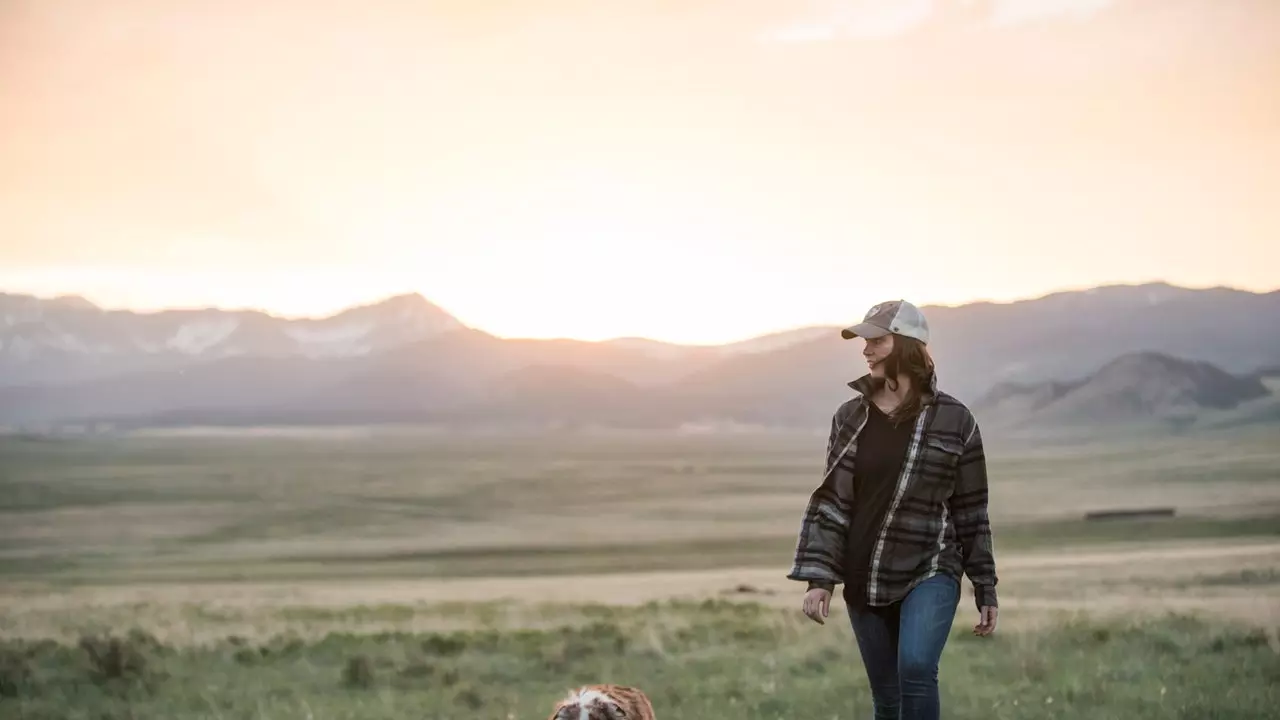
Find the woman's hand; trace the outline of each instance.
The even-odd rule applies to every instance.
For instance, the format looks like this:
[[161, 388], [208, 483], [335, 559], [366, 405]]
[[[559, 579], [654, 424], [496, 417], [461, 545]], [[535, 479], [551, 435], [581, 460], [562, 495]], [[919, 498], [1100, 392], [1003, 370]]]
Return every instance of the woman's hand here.
[[803, 600], [803, 611], [805, 615], [819, 624], [825, 624], [824, 618], [828, 616], [831, 594], [827, 589], [815, 587], [807, 591]]
[[998, 608], [993, 606], [985, 606], [980, 609], [979, 623], [974, 628], [974, 634], [980, 636], [988, 636], [993, 633], [996, 627], [998, 612]]

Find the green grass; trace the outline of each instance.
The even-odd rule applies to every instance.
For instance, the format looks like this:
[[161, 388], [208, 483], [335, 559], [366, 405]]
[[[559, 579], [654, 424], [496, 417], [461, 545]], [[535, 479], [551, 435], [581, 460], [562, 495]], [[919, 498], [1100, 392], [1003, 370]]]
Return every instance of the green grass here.
[[[788, 613], [745, 602], [709, 601], [702, 603], [661, 603], [631, 609], [589, 608], [585, 622], [539, 630], [483, 630], [433, 634], [334, 634], [308, 641], [286, 635], [254, 644], [234, 637], [199, 647], [167, 647], [141, 632], [87, 638], [75, 644], [10, 640], [0, 643], [0, 716], [25, 719], [266, 718], [541, 718], [570, 685], [608, 680], [638, 685], [650, 695], [662, 720], [772, 720], [869, 716], [870, 699], [864, 673], [842, 616], [820, 627]], [[1169, 616], [1142, 622], [1097, 624], [1069, 621], [1045, 629], [980, 639], [958, 629], [948, 643], [940, 674], [946, 718], [1236, 719], [1273, 717], [1280, 704], [1280, 660], [1265, 632]]]
[[[755, 566], [787, 571], [801, 511], [816, 476], [826, 438], [800, 435], [456, 438], [406, 434], [341, 438], [128, 438], [39, 443], [0, 437], [0, 582], [16, 603], [0, 613], [0, 718], [306, 718], [334, 720], [345, 718], [541, 718], [571, 684], [603, 681], [638, 684], [651, 694], [663, 720], [843, 719], [870, 715], [865, 677], [843, 616], [820, 628], [794, 611], [729, 601], [652, 604], [636, 608], [550, 606], [532, 609], [488, 598], [437, 605], [376, 591], [378, 578], [498, 577]], [[957, 630], [943, 659], [946, 718], [1263, 718], [1280, 706], [1280, 665], [1274, 632], [1182, 617], [1060, 622], [1024, 614], [987, 640]], [[1160, 440], [1125, 438], [1082, 446], [990, 446], [996, 552], [1101, 547], [1116, 543], [1280, 536], [1280, 449], [1272, 436], [1234, 433]], [[1118, 575], [1114, 582], [1160, 593], [1205, 591], [1273, 592], [1277, 573], [1261, 560], [1246, 568], [1201, 566], [1154, 580]], [[240, 604], [208, 602], [198, 583], [236, 579], [276, 584], [305, 579], [317, 586], [369, 583], [365, 605], [311, 604], [266, 590]], [[1087, 509], [1173, 505], [1177, 518], [1085, 523]], [[1006, 592], [1040, 592], [1037, 582], [1070, 582], [1073, 592], [1107, 591], [1110, 580], [1023, 578], [1013, 571], [1001, 575]], [[156, 594], [108, 602], [111, 592], [150, 581], [176, 583]]]

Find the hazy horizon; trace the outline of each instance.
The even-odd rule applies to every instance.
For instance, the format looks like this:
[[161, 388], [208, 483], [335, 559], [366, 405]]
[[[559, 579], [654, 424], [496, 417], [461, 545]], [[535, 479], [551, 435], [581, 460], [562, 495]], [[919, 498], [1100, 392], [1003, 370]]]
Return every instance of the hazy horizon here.
[[13, 0], [0, 9], [0, 290], [46, 296], [74, 294], [110, 308], [250, 307], [284, 317], [315, 317], [396, 294], [418, 292], [467, 324], [502, 337], [643, 338], [713, 345], [797, 327], [846, 324], [879, 299], [902, 296], [922, 305], [1014, 300], [1103, 285], [1155, 282], [1267, 292], [1280, 285], [1280, 4], [1263, 0], [984, 0], [652, 2], [603, 6], [579, 0], [522, 3], [260, 2], [114, 0], [87, 7], [65, 0]]
[[[453, 316], [449, 308], [441, 306], [420, 290], [382, 295], [366, 301], [360, 301], [323, 313], [276, 313], [267, 308], [248, 306], [223, 306], [211, 304], [143, 308], [106, 305], [98, 303], [87, 297], [74, 293], [41, 294], [17, 292], [0, 286], [0, 294], [25, 295], [48, 301], [76, 298], [90, 302], [103, 311], [125, 311], [141, 313], [212, 310], [235, 312], [259, 312], [284, 320], [321, 320], [358, 307], [367, 307], [408, 295], [416, 295]], [[805, 323], [783, 327], [769, 328], [751, 334], [709, 342], [696, 342], [673, 340], [659, 337], [628, 335], [608, 335], [592, 338], [569, 337], [552, 335], [534, 337], [493, 333], [486, 328], [473, 326], [467, 327], [506, 339], [562, 339], [594, 342], [635, 339], [675, 344], [713, 346], [745, 341], [777, 333], [825, 327], [836, 327], [859, 319], [856, 312], [846, 321]], [[977, 298], [960, 303], [930, 303], [923, 306], [953, 308], [982, 303], [1009, 304], [1036, 300], [1062, 293], [1079, 292], [1118, 287], [1141, 287], [1147, 285], [1162, 285], [1185, 290], [1225, 290], [1263, 294], [1280, 292], [1280, 285], [1269, 289], [1256, 290], [1226, 285], [1218, 285], [1195, 287], [1170, 283], [1161, 279], [1138, 283], [1113, 283], [1096, 286], [1052, 289], [1026, 296], [997, 300]]]

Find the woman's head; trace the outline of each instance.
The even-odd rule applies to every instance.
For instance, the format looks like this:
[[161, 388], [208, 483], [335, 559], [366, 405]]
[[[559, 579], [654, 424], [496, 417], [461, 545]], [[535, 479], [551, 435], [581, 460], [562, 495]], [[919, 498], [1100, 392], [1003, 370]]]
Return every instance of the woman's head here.
[[926, 345], [917, 339], [891, 334], [879, 338], [867, 339], [863, 354], [877, 388], [882, 386], [895, 393], [905, 388], [900, 401], [890, 414], [890, 419], [896, 423], [917, 416], [933, 384], [934, 364]]
[[894, 415], [900, 417], [914, 415], [919, 409], [924, 393], [928, 392], [933, 380], [934, 364], [927, 347], [929, 332], [927, 321], [920, 310], [906, 301], [899, 300], [877, 304], [867, 312], [862, 322], [842, 331], [842, 336], [848, 339], [861, 336], [865, 341], [863, 355], [872, 377], [896, 392], [905, 381], [908, 392]]
[[842, 337], [849, 339], [860, 337], [867, 339], [875, 339], [892, 334], [917, 340], [926, 345], [929, 341], [929, 326], [922, 312], [914, 305], [904, 300], [894, 300], [878, 303], [869, 309], [860, 323], [842, 330]]
[[909, 379], [912, 385], [928, 388], [934, 372], [934, 363], [926, 345], [917, 339], [893, 334], [889, 334], [878, 338], [867, 338], [863, 351], [863, 356], [873, 377], [883, 378], [893, 386], [903, 378]]

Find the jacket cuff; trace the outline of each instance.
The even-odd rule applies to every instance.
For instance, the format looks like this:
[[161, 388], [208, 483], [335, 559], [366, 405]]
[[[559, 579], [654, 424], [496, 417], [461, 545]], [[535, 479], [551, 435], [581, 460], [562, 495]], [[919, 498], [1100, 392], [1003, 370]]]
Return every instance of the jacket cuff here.
[[811, 590], [815, 588], [821, 588], [828, 591], [830, 593], [834, 591], [834, 585], [833, 583], [810, 580], [808, 583], [808, 590]]
[[980, 611], [983, 606], [998, 607], [996, 590], [994, 585], [982, 585], [974, 584], [974, 590], [975, 604]]

